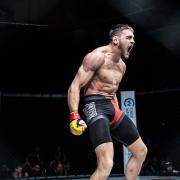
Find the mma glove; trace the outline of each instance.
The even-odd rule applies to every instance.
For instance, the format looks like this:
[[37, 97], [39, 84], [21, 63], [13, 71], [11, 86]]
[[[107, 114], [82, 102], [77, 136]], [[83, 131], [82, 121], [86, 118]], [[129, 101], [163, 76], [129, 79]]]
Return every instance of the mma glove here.
[[79, 123], [81, 119], [79, 113], [73, 112], [71, 112], [70, 115], [70, 125], [69, 123], [70, 128], [70, 132], [74, 135], [82, 135], [84, 131], [84, 129]]

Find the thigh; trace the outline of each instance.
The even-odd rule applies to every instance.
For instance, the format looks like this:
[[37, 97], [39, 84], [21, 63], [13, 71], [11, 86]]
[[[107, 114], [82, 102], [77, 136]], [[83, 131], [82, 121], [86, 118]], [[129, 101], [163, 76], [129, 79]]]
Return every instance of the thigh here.
[[94, 149], [101, 144], [109, 142], [112, 142], [111, 133], [110, 135], [109, 121], [105, 116], [104, 118], [100, 118], [98, 119], [93, 123], [89, 126], [89, 131], [90, 139], [94, 148]]
[[112, 130], [112, 136], [118, 141], [122, 143], [126, 146], [129, 146], [130, 145], [137, 140], [140, 136], [138, 131], [135, 125], [130, 118], [126, 115], [124, 115], [123, 119], [121, 119], [119, 124], [116, 128]]

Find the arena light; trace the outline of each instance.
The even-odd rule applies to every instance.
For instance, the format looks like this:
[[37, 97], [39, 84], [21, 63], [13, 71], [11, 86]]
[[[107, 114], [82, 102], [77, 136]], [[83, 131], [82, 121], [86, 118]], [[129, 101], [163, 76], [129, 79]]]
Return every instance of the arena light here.
[[161, 28], [160, 28], [148, 33], [149, 35], [157, 41], [161, 43], [165, 48], [172, 52], [172, 53], [177, 55], [180, 56], [179, 47], [180, 44], [178, 39], [180, 36], [180, 30], [179, 32], [180, 26], [180, 13], [175, 16], [173, 16], [173, 20], [170, 22], [173, 22]]
[[112, 0], [110, 1], [106, 0], [107, 4], [109, 4], [109, 6], [110, 6], [120, 14], [122, 14], [122, 16], [129, 17], [127, 18], [133, 20], [134, 13], [135, 14], [137, 14], [145, 11], [149, 11], [149, 10], [154, 8], [157, 7], [155, 3], [150, 0], [151, 1], [137, 0], [133, 1], [129, 0], [126, 1], [122, 0]]
[[125, 17], [136, 26], [144, 31], [144, 34], [148, 35], [155, 40], [160, 43], [167, 49], [173, 53], [177, 55], [180, 55], [178, 50], [179, 46], [179, 42], [176, 37], [180, 37], [180, 30], [179, 32], [180, 26], [180, 14], [178, 9], [177, 2], [169, 2], [150, 0], [145, 1], [143, 0], [135, 0], [133, 1], [129, 0], [125, 1], [121, 0], [110, 0], [112, 1], [107, 1], [108, 4], [118, 12], [120, 16], [124, 16]]

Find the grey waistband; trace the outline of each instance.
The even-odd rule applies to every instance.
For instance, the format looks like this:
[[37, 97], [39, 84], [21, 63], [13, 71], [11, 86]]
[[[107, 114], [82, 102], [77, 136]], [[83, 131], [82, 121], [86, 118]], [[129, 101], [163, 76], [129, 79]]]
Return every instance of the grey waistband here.
[[99, 115], [95, 117], [91, 120], [88, 122], [87, 121], [88, 125], [90, 125], [97, 121], [97, 120], [102, 118], [103, 119], [109, 120], [108, 119], [106, 116], [99, 114], [101, 115]]

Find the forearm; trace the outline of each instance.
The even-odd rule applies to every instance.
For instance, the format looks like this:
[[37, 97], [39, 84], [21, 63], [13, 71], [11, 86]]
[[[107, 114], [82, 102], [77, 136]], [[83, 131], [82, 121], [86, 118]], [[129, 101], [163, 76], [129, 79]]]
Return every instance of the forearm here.
[[80, 99], [80, 89], [76, 87], [76, 88], [71, 86], [68, 91], [68, 104], [70, 112], [78, 112], [78, 108]]
[[74, 135], [82, 135], [84, 131], [87, 127], [86, 123], [82, 120], [81, 119], [79, 112], [78, 114], [78, 109], [80, 98], [80, 88], [77, 88], [80, 86], [74, 86], [72, 84], [68, 91], [68, 104], [70, 112], [70, 125], [69, 123], [71, 133]]

